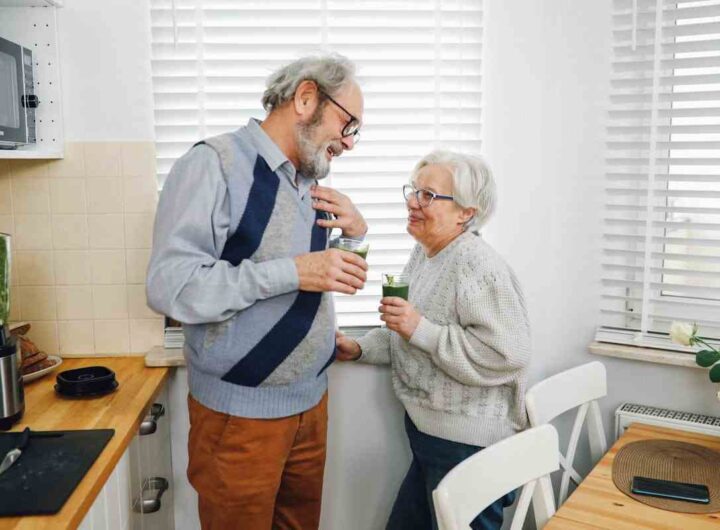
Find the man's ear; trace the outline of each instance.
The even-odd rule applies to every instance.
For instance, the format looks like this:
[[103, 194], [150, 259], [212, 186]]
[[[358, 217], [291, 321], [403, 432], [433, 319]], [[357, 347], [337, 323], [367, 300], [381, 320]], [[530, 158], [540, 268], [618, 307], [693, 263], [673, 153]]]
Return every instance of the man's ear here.
[[310, 80], [305, 80], [300, 83], [296, 89], [293, 102], [295, 111], [297, 115], [304, 119], [312, 115], [318, 103], [318, 89], [316, 83]]

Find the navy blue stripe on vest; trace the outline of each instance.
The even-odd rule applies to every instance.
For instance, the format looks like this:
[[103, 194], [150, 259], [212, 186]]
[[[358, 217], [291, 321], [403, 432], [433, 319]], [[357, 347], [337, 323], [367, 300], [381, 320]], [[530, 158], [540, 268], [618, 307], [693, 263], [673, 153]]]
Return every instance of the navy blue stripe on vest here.
[[[322, 299], [322, 293], [299, 291], [295, 301], [285, 314], [259, 342], [237, 363], [222, 377], [223, 381], [250, 387], [258, 387], [289, 356], [307, 335], [311, 328]], [[327, 243], [328, 231], [315, 223], [312, 230], [311, 245], [311, 251], [320, 251], [325, 250]], [[316, 209], [316, 220], [322, 218], [320, 211]]]
[[336, 357], [337, 350], [335, 346], [330, 357], [317, 374], [318, 377], [332, 364]]
[[280, 181], [278, 177], [270, 168], [267, 163], [262, 157], [258, 155], [253, 172], [253, 183], [250, 190], [245, 209], [238, 225], [237, 229], [227, 241], [222, 252], [221, 259], [229, 262], [236, 267], [242, 260], [250, 258], [257, 250], [260, 245], [264, 233], [272, 214]]

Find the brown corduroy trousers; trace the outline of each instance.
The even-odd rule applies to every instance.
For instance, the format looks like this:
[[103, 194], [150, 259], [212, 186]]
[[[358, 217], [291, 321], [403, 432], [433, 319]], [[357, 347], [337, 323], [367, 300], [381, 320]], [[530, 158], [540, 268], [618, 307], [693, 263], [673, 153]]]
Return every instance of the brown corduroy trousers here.
[[327, 393], [319, 404], [305, 412], [284, 418], [270, 419], [243, 418], [217, 412], [202, 405], [188, 395], [190, 421], [188, 478], [198, 493], [200, 521], [203, 530], [313, 530], [318, 529], [326, 448], [327, 420]]

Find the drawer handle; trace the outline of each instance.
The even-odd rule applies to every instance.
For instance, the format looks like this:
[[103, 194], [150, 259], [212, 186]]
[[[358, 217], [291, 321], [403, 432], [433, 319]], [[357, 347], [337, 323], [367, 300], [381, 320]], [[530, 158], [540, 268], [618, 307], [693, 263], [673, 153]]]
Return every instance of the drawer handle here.
[[153, 513], [158, 512], [161, 508], [161, 498], [164, 492], [169, 488], [169, 484], [168, 480], [162, 477], [152, 477], [144, 480], [142, 491], [133, 504], [133, 510], [138, 513]]
[[157, 420], [161, 417], [165, 415], [165, 410], [163, 405], [159, 403], [156, 403], [152, 405], [150, 412], [141, 423], [139, 433], [141, 435], [147, 435], [155, 433], [157, 429]]

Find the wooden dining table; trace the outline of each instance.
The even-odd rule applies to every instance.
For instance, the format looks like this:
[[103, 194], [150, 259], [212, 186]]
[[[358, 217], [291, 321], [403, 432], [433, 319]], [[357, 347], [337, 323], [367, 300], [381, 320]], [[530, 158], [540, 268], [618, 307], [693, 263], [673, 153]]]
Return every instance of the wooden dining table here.
[[716, 451], [720, 452], [720, 437], [636, 423], [632, 423], [544, 527], [545, 530], [590, 530], [594, 529], [627, 530], [659, 529], [664, 530], [720, 530], [720, 513], [702, 514], [693, 514], [674, 512], [652, 507], [637, 501], [621, 492], [615, 485], [612, 479], [612, 469], [614, 458], [620, 448], [629, 443], [642, 440], [674, 440], [701, 445]]

